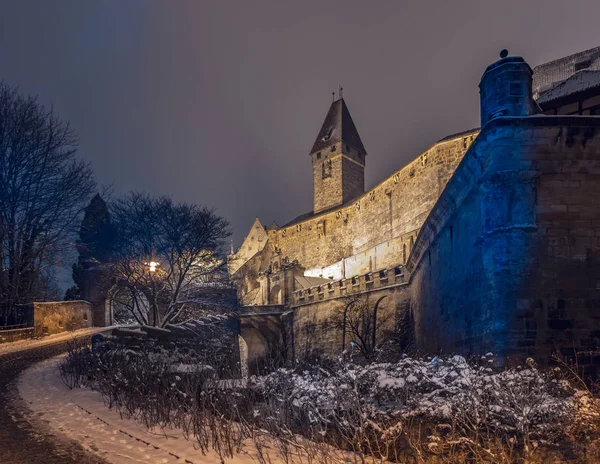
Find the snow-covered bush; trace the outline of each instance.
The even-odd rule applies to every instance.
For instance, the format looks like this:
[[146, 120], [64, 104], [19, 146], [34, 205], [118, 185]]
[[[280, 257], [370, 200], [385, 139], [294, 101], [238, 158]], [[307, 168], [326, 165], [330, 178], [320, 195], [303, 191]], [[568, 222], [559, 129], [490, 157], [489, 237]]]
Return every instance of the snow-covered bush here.
[[563, 369], [538, 369], [532, 359], [518, 367], [498, 369], [492, 354], [468, 361], [460, 356], [421, 358], [403, 357], [396, 362], [359, 365], [341, 360], [335, 365], [301, 364], [244, 380], [225, 380], [227, 371], [212, 368], [218, 365], [218, 355], [211, 359], [177, 346], [148, 346], [144, 348], [107, 344], [94, 352], [84, 349], [67, 359], [65, 370], [71, 372], [86, 371], [75, 384], [85, 384], [102, 392], [108, 404], [151, 427], [177, 426], [196, 439], [201, 450], [217, 449], [223, 458], [232, 457], [246, 440], [252, 440], [260, 456], [275, 447], [280, 456], [310, 450], [312, 462], [336, 462], [331, 456], [331, 449], [342, 449], [383, 462], [560, 462], [568, 456], [595, 460], [597, 452], [594, 448], [600, 434], [600, 405], [594, 395], [581, 384], [567, 381]]
[[343, 446], [397, 460], [408, 453], [399, 452], [398, 445], [411, 449], [413, 456], [454, 454], [459, 461], [470, 456], [495, 462], [534, 455], [541, 446], [565, 446], [566, 434], [582, 427], [591, 427], [598, 422], [598, 405], [589, 392], [575, 389], [563, 376], [559, 369], [538, 370], [530, 359], [525, 366], [501, 370], [495, 369], [493, 356], [489, 355], [474, 362], [468, 362], [460, 356], [419, 359], [404, 357], [399, 362], [361, 366], [346, 364], [333, 371], [319, 370], [303, 371], [283, 368], [265, 377], [251, 377], [248, 388], [278, 403], [278, 417], [289, 427], [294, 427], [300, 433], [317, 432]]

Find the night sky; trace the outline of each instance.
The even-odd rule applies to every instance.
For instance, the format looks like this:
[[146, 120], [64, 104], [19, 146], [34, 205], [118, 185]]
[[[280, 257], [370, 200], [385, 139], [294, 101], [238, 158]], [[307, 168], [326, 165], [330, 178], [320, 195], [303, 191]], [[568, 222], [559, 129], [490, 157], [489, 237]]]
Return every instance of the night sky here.
[[600, 1], [372, 1], [251, 1], [115, 0], [111, 1], [13, 0], [0, 2], [0, 74], [8, 83], [19, 86], [23, 92], [36, 95], [72, 125], [80, 137], [80, 155], [91, 162], [101, 184], [114, 184], [115, 196], [132, 189], [173, 196], [177, 200], [209, 205], [231, 222], [237, 246], [257, 215], [266, 226], [273, 221], [282, 224], [312, 208], [312, 184], [309, 152], [330, 104], [332, 91], [343, 85], [344, 96], [368, 152], [366, 177], [367, 188], [382, 180], [441, 137], [479, 125], [478, 82], [486, 66], [496, 60], [502, 47], [523, 56], [531, 66], [599, 45]]

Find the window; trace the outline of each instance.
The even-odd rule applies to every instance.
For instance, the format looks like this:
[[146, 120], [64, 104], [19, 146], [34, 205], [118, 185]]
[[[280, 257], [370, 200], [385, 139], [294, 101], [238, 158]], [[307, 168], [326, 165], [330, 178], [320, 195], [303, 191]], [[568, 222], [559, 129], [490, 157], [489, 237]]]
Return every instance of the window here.
[[346, 145], [346, 152], [349, 153], [350, 151], [350, 147], [347, 143]]
[[317, 232], [319, 237], [325, 236], [325, 221], [319, 221], [321, 222], [317, 223]]
[[320, 160], [321, 158], [321, 152], [318, 152], [316, 156], [317, 160]]
[[322, 138], [321, 140], [325, 142], [326, 141], [330, 139], [334, 129], [333, 126], [329, 128], [328, 129], [326, 133]]
[[335, 145], [331, 147], [331, 152], [335, 152], [336, 150], [336, 146]]
[[519, 82], [511, 82], [509, 88], [510, 95], [518, 96], [523, 95], [523, 87], [521, 83]]
[[575, 63], [575, 70], [576, 72], [581, 70], [589, 68], [591, 64], [592, 60], [590, 59], [585, 59]]
[[326, 160], [322, 165], [322, 179], [333, 176], [332, 175], [332, 165], [331, 160]]

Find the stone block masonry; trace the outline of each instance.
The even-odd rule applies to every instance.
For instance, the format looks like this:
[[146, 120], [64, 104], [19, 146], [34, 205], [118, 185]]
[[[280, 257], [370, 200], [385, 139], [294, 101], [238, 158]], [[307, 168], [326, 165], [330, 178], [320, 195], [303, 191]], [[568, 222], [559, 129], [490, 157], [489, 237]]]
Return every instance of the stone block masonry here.
[[282, 255], [297, 261], [306, 269], [326, 267], [346, 258], [357, 255], [388, 241], [412, 232], [414, 241], [418, 230], [469, 146], [477, 134], [476, 130], [450, 139], [437, 143], [412, 162], [351, 202], [333, 210], [312, 216], [308, 219], [292, 223], [271, 232], [269, 239]]
[[90, 302], [82, 301], [63, 301], [61, 302], [38, 302], [32, 303], [34, 316], [34, 326], [39, 333], [52, 334], [84, 328], [92, 327], [92, 315]]
[[[497, 353], [506, 360], [513, 355], [532, 355], [541, 363], [549, 362], [553, 354], [569, 355], [600, 349], [600, 252], [597, 199], [600, 194], [600, 118], [564, 117], [529, 117], [525, 118], [498, 118], [487, 125], [457, 170], [423, 227], [407, 266], [411, 273], [410, 294], [411, 310], [414, 315], [416, 345], [426, 352]], [[593, 364], [592, 359], [584, 358], [580, 362]]]

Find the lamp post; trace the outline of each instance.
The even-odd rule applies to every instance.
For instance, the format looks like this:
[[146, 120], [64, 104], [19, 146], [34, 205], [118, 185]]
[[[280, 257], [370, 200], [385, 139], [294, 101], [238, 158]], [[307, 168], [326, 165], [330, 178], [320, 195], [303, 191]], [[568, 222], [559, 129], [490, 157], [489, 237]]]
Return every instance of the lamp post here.
[[151, 300], [153, 320], [153, 325], [156, 326], [158, 325], [158, 311], [156, 299], [156, 295], [154, 281], [153, 277], [157, 269], [161, 264], [152, 260], [144, 263], [145, 267], [150, 276], [151, 294]]

